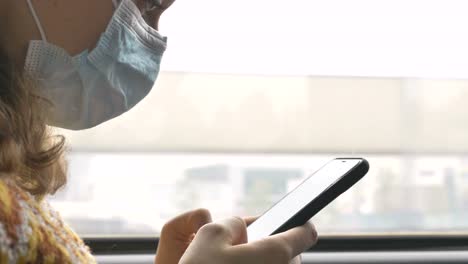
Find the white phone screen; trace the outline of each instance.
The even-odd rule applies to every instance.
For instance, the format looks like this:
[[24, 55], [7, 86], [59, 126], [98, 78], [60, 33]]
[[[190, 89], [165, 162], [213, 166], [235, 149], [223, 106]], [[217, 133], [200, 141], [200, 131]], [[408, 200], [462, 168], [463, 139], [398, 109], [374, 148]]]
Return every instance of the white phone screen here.
[[328, 163], [323, 167], [308, 178], [276, 204], [249, 226], [247, 230], [248, 234], [248, 241], [251, 242], [259, 240], [267, 237], [273, 233], [314, 199], [331, 186], [362, 161], [358, 159], [337, 159]]

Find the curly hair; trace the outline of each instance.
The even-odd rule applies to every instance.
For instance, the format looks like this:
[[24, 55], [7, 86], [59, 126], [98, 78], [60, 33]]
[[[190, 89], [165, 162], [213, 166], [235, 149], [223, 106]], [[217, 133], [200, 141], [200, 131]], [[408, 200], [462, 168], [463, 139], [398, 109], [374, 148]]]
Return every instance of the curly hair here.
[[47, 125], [47, 118], [51, 103], [41, 96], [35, 83], [25, 75], [21, 67], [17, 65], [4, 48], [0, 47], [0, 179], [13, 180], [17, 185], [36, 196], [42, 196], [55, 193], [58, 189], [66, 183], [66, 166], [63, 157], [65, 146], [64, 136], [52, 136]]

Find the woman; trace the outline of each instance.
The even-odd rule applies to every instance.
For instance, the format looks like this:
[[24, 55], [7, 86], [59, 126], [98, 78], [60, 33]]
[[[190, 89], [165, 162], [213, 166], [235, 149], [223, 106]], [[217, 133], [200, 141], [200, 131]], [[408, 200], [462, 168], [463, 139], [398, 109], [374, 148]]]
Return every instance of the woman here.
[[[66, 183], [66, 166], [63, 161], [64, 138], [50, 135], [47, 124], [77, 130], [95, 126], [127, 111], [146, 96], [156, 79], [161, 58], [166, 46], [166, 39], [157, 32], [159, 17], [175, 0], [123, 0], [119, 1], [105, 0], [56, 1], [50, 0], [2, 0], [0, 4], [0, 156], [0, 263], [94, 263], [94, 258], [82, 241], [46, 203], [45, 198], [53, 194]], [[208, 210], [200, 209], [182, 215], [172, 220], [163, 227], [155, 260], [159, 264], [184, 263], [287, 263], [316, 242], [317, 234], [313, 226], [308, 224], [258, 242], [247, 244], [246, 226], [252, 219], [232, 218], [212, 223]]]

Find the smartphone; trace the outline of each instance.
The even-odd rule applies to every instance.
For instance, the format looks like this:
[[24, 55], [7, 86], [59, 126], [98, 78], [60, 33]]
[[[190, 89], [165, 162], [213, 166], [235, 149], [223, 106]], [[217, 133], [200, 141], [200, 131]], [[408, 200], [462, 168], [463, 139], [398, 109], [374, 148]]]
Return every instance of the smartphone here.
[[247, 227], [248, 241], [251, 242], [259, 240], [274, 234], [280, 233], [290, 229], [304, 224], [322, 209], [366, 175], [369, 169], [369, 164], [364, 158], [338, 158], [329, 162], [310, 176], [289, 193], [251, 224]]

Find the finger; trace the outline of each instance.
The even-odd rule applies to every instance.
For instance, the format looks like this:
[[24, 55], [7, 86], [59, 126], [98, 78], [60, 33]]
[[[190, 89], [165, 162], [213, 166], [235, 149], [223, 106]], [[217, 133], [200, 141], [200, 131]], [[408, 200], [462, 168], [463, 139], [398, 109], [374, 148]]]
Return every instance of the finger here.
[[231, 253], [240, 258], [245, 258], [246, 263], [248, 263], [248, 259], [257, 256], [257, 259], [261, 259], [265, 261], [264, 263], [288, 263], [294, 258], [314, 245], [317, 240], [317, 233], [314, 227], [311, 223], [306, 223], [305, 225], [291, 229], [285, 232], [257, 241], [243, 245], [240, 245], [231, 249]]
[[229, 246], [241, 244], [247, 242], [247, 233], [246, 224], [244, 220], [238, 217], [234, 217], [208, 224], [202, 227], [197, 235], [194, 240], [201, 239], [205, 241], [212, 241], [215, 243], [219, 243], [220, 245]]
[[310, 248], [317, 243], [318, 238], [318, 234], [314, 225], [310, 222], [308, 222], [302, 226], [291, 229], [285, 232], [274, 235], [266, 239], [266, 240], [270, 239], [274, 240], [275, 239], [286, 242], [288, 246], [288, 250], [292, 255], [294, 257], [302, 253]]
[[295, 257], [289, 264], [300, 264], [302, 263], [302, 259], [300, 254], [299, 256]]
[[256, 216], [247, 216], [249, 217], [245, 217], [243, 218], [246, 223], [247, 227], [248, 226], [258, 219], [260, 217]]
[[199, 209], [192, 211], [192, 212], [187, 219], [186, 223], [188, 230], [186, 231], [189, 231], [193, 233], [195, 233], [204, 225], [212, 222], [212, 218], [210, 212], [206, 209]]
[[161, 235], [165, 234], [167, 232], [171, 232], [172, 234], [176, 233], [183, 236], [189, 236], [194, 233], [195, 233], [203, 226], [208, 223], [212, 222], [211, 213], [206, 209], [198, 209], [183, 214], [176, 217], [165, 224], [162, 230]]

